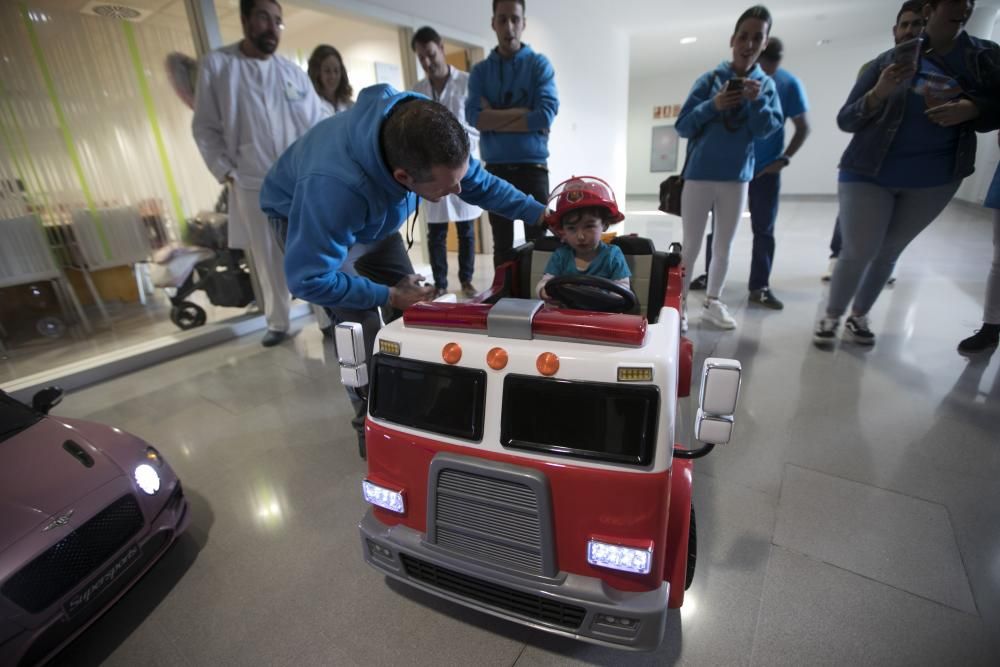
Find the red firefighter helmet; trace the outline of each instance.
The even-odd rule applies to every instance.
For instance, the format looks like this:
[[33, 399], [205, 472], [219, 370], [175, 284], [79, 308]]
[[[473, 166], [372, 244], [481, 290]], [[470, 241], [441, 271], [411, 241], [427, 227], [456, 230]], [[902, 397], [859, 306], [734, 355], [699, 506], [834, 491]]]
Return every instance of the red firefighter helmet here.
[[610, 214], [610, 223], [616, 223], [622, 221], [625, 216], [620, 212], [613, 192], [608, 183], [597, 177], [588, 176], [574, 177], [556, 185], [549, 198], [547, 204], [548, 209], [544, 222], [558, 235], [562, 228], [562, 217], [570, 211], [581, 208], [598, 207], [606, 209]]

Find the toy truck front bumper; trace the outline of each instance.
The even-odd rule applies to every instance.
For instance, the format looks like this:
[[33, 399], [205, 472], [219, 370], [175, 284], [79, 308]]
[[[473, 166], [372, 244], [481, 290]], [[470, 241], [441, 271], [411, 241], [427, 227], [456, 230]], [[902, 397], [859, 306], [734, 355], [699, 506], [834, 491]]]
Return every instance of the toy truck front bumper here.
[[656, 590], [644, 592], [626, 592], [610, 588], [599, 578], [562, 572], [554, 577], [527, 575], [457, 557], [441, 547], [425, 542], [423, 534], [402, 525], [388, 526], [379, 521], [370, 509], [359, 525], [364, 560], [385, 574], [429, 593], [498, 617], [551, 633], [621, 649], [644, 651], [655, 650], [662, 642], [668, 606], [669, 585], [666, 581]]

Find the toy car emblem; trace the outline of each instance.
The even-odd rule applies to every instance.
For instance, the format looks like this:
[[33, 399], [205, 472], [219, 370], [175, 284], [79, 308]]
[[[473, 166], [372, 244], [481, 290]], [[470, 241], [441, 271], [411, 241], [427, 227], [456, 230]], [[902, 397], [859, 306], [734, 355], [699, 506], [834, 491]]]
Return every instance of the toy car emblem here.
[[58, 517], [45, 527], [42, 532], [46, 532], [55, 528], [63, 527], [68, 524], [75, 510], [71, 510], [65, 514]]

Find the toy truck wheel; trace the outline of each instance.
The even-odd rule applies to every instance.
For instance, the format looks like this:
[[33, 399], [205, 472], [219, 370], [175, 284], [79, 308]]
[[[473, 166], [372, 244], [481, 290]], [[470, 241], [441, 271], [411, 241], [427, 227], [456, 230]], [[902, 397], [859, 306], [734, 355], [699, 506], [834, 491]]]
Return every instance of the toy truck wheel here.
[[692, 584], [695, 571], [697, 556], [697, 545], [696, 530], [695, 511], [692, 504], [690, 515], [689, 537], [687, 563], [685, 583], [685, 590], [688, 590]]

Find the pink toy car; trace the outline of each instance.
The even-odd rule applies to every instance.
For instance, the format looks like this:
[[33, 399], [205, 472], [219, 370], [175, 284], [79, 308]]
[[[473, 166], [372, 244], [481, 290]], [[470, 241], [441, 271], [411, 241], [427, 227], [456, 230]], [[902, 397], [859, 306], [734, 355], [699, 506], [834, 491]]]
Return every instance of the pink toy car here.
[[47, 412], [62, 399], [62, 391], [52, 387], [36, 394], [31, 408], [0, 391], [0, 665], [33, 665], [45, 662], [108, 609], [161, 557], [189, 523], [188, 505], [177, 477], [157, 451], [146, 442], [116, 428], [80, 420], [50, 417]]

